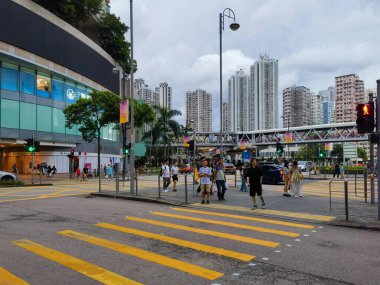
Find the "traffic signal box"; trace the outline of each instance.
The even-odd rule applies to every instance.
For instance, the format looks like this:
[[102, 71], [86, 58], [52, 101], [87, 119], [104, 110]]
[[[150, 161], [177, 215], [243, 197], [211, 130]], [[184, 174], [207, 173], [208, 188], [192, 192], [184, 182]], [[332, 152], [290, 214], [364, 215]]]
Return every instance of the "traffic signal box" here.
[[357, 114], [357, 121], [356, 119], [357, 129], [358, 133], [369, 133], [373, 132], [375, 124], [374, 109], [374, 102], [368, 102], [370, 103], [361, 104], [357, 104], [356, 108]]
[[129, 156], [131, 147], [131, 146], [130, 142], [129, 144], [125, 146], [124, 151], [123, 150], [124, 155]]
[[284, 151], [284, 147], [281, 143], [277, 142], [276, 145], [276, 152], [278, 156], [282, 156]]
[[30, 139], [26, 139], [26, 145], [25, 143], [24, 147], [27, 152], [39, 152], [40, 150], [40, 142], [36, 141], [32, 138], [28, 138]]

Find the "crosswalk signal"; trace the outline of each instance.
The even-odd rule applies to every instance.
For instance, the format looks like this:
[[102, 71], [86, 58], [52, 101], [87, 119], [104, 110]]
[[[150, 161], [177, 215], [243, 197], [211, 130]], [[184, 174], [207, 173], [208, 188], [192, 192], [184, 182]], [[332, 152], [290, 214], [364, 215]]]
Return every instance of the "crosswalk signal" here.
[[28, 138], [30, 139], [26, 139], [25, 150], [29, 152], [35, 152], [36, 148], [35, 147], [35, 143], [33, 138]]
[[128, 156], [130, 154], [130, 150], [131, 144], [129, 144], [125, 146], [124, 150], [124, 154]]
[[276, 142], [276, 152], [278, 156], [282, 156], [284, 151], [283, 148], [284, 150], [284, 148], [282, 144], [278, 142], [277, 144]]
[[373, 132], [375, 123], [374, 116], [374, 102], [368, 102], [370, 103], [361, 104], [357, 104], [356, 108], [357, 114], [357, 121], [356, 119], [357, 129], [358, 133], [369, 133]]

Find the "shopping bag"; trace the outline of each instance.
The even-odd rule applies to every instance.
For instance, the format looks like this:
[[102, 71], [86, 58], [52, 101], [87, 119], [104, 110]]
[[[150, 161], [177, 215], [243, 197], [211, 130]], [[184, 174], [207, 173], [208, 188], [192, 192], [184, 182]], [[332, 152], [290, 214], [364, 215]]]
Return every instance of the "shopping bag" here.
[[227, 181], [225, 181], [225, 189], [228, 190], [229, 188], [228, 183], [227, 185]]
[[214, 183], [212, 186], [212, 193], [217, 193], [218, 191], [217, 187]]

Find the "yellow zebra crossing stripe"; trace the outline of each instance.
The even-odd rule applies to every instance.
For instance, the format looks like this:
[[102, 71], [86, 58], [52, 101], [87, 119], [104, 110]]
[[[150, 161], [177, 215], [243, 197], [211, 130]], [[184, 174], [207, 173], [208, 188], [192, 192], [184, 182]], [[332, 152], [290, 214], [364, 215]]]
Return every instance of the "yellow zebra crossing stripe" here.
[[104, 284], [115, 285], [115, 284], [126, 285], [137, 285], [142, 283], [137, 282], [117, 274], [109, 271], [103, 268], [90, 263], [72, 256], [41, 245], [36, 243], [29, 240], [21, 240], [13, 241], [13, 244], [23, 248], [43, 257], [56, 262], [62, 265], [80, 273]]
[[126, 217], [127, 221], [128, 220], [145, 223], [153, 225], [158, 226], [166, 227], [176, 229], [207, 235], [223, 238], [229, 239], [237, 241], [242, 242], [259, 245], [269, 247], [276, 247], [280, 245], [279, 243], [258, 239], [242, 236], [224, 233], [222, 232], [208, 230], [202, 229], [186, 226], [170, 223], [162, 222], [156, 220], [146, 219], [135, 217]]
[[306, 219], [306, 220], [321, 221], [326, 222], [331, 221], [335, 219], [335, 216], [316, 215], [314, 214], [301, 213], [282, 211], [277, 210], [261, 209], [250, 210], [250, 209], [246, 207], [234, 206], [222, 205], [214, 204], [200, 205], [199, 203], [195, 203], [191, 206], [206, 208], [217, 209], [230, 210], [249, 213], [255, 213], [278, 216], [283, 217], [288, 217]]
[[125, 233], [132, 234], [161, 241], [196, 250], [201, 251], [208, 253], [215, 254], [244, 261], [250, 261], [255, 258], [255, 256], [242, 253], [228, 250], [203, 244], [185, 240], [163, 235], [156, 234], [127, 227], [115, 225], [107, 223], [97, 223], [96, 226], [117, 231]]
[[223, 276], [224, 274], [216, 271], [210, 270], [200, 266], [195, 265], [185, 262], [167, 257], [163, 255], [158, 254], [147, 251], [123, 244], [92, 236], [84, 234], [69, 230], [57, 232], [62, 235], [103, 247], [125, 254], [133, 256], [155, 263], [182, 271], [197, 276], [210, 280], [214, 280]]
[[196, 213], [211, 216], [215, 216], [231, 218], [236, 219], [253, 221], [272, 224], [286, 226], [299, 228], [308, 229], [313, 229], [314, 227], [315, 226], [309, 225], [296, 223], [280, 221], [268, 219], [252, 217], [242, 216], [238, 215], [228, 214], [216, 212], [206, 211], [196, 210], [181, 208], [172, 208], [172, 210], [191, 213]]
[[237, 228], [241, 229], [245, 229], [255, 231], [274, 234], [291, 237], [297, 237], [301, 234], [297, 233], [284, 231], [273, 229], [253, 226], [247, 225], [228, 222], [199, 218], [179, 215], [160, 212], [153, 212], [150, 214], [161, 216], [168, 217], [185, 220], [196, 221], [198, 222], [211, 224], [220, 225]]
[[0, 285], [28, 285], [30, 284], [26, 282], [14, 275], [8, 271], [1, 267], [0, 268]]

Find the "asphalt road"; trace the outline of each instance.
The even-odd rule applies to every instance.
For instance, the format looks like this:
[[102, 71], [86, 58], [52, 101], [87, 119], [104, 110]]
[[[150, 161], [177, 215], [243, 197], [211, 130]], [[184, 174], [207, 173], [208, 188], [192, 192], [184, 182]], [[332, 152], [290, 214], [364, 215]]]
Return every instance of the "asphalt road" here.
[[[321, 225], [310, 222], [293, 221], [294, 225], [284, 224], [284, 220], [252, 213], [236, 213], [239, 217], [216, 216], [212, 213], [221, 211], [205, 208], [206, 213], [180, 211], [184, 209], [201, 210], [198, 208], [178, 208], [148, 203], [102, 198], [87, 198], [83, 195], [57, 198], [0, 203], [0, 284], [35, 284], [39, 285], [64, 284], [133, 284], [131, 280], [145, 284], [348, 284], [379, 284], [380, 260], [380, 236], [379, 232]], [[261, 218], [265, 220], [243, 220], [246, 218]], [[169, 242], [168, 237], [178, 238]], [[177, 226], [186, 226], [189, 228], [177, 228]]]

